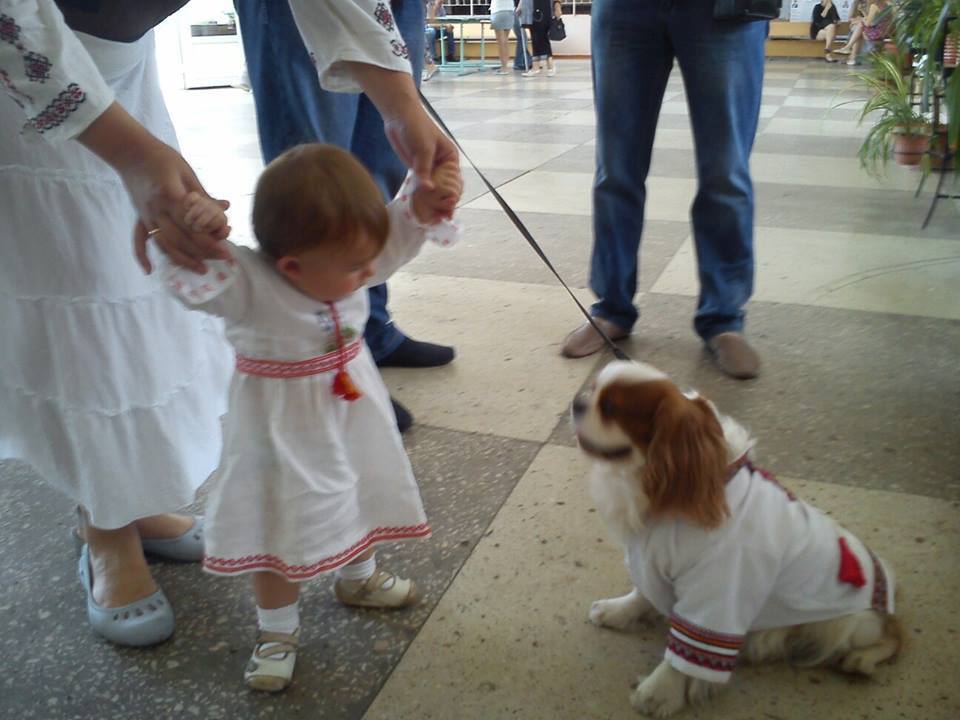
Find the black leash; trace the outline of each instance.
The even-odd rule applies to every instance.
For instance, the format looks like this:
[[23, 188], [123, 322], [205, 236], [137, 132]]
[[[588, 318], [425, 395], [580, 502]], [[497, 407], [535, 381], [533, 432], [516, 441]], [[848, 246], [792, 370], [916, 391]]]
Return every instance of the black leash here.
[[617, 358], [623, 360], [630, 360], [629, 356], [615, 344], [611, 338], [606, 334], [575, 295], [556, 269], [550, 260], [516, 213], [504, 199], [466, 152], [424, 95], [420, 91], [420, 98], [427, 111], [456, 146], [474, 169], [514, 225], [530, 246], [552, 273], [567, 292], [588, 321]]

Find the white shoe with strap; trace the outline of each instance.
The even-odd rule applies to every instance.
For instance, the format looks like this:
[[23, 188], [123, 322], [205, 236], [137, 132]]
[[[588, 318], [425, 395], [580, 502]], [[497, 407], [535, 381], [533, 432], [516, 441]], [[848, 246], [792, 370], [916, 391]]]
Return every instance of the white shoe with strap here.
[[244, 683], [250, 689], [269, 692], [279, 692], [288, 687], [291, 683], [296, 661], [300, 629], [291, 634], [259, 630], [253, 653], [244, 671]]
[[419, 599], [415, 583], [378, 568], [371, 577], [365, 580], [347, 580], [339, 577], [335, 584], [335, 594], [338, 600], [347, 605], [371, 608], [400, 608], [415, 604]]

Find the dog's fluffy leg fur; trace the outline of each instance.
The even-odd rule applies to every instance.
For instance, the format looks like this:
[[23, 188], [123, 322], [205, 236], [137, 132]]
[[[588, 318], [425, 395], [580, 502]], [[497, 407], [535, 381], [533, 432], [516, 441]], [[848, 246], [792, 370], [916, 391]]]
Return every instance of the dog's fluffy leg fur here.
[[646, 715], [658, 718], [665, 718], [678, 712], [687, 704], [697, 704], [706, 700], [720, 687], [718, 684], [691, 677], [675, 669], [664, 660], [647, 678], [639, 678], [639, 685], [631, 696], [631, 705], [638, 711]]
[[750, 664], [784, 659], [801, 666], [835, 664], [845, 672], [872, 675], [878, 664], [893, 657], [900, 648], [902, 635], [896, 618], [879, 614], [870, 609], [830, 620], [791, 627], [749, 633], [742, 651], [743, 656]]
[[654, 609], [647, 599], [635, 588], [631, 592], [623, 596], [595, 601], [591, 606], [588, 616], [590, 622], [599, 626], [623, 630], [633, 627], [641, 620], [653, 613]]

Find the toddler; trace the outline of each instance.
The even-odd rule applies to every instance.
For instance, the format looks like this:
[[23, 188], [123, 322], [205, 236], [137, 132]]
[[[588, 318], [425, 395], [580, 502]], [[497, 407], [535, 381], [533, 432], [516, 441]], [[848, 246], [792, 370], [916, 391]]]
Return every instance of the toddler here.
[[[150, 248], [170, 291], [188, 306], [222, 317], [237, 357], [225, 424], [223, 456], [207, 501], [205, 570], [221, 575], [251, 574], [260, 630], [243, 678], [249, 688], [279, 692], [291, 683], [300, 633], [299, 582], [336, 570], [335, 595], [346, 605], [397, 609], [417, 601], [416, 585], [377, 566], [372, 548], [380, 542], [427, 537], [430, 533], [413, 474], [397, 430], [389, 396], [362, 336], [368, 313], [367, 285], [379, 284], [416, 255], [427, 236], [445, 231], [444, 245], [450, 242], [451, 214], [463, 188], [458, 165], [452, 161], [436, 170], [431, 190], [416, 186], [411, 174], [395, 199], [386, 207], [373, 180], [360, 163], [347, 152], [331, 146], [315, 144], [295, 147], [270, 163], [258, 181], [253, 206], [253, 227], [259, 250], [228, 245], [231, 258], [208, 263], [208, 272], [201, 276], [176, 266]], [[193, 228], [216, 231], [226, 224], [218, 204], [191, 194], [184, 215]]]

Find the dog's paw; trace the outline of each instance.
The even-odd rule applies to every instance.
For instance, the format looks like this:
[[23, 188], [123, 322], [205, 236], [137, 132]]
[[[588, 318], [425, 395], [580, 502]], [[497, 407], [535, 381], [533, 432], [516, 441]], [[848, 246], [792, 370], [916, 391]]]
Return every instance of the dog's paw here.
[[591, 606], [588, 615], [589, 621], [597, 626], [623, 630], [633, 627], [646, 615], [650, 608], [649, 603], [635, 590], [625, 596], [595, 601]]
[[685, 698], [686, 679], [684, 675], [662, 663], [650, 676], [638, 678], [638, 686], [631, 695], [631, 704], [634, 709], [646, 716], [657, 718], [666, 718], [682, 710], [686, 703]]

